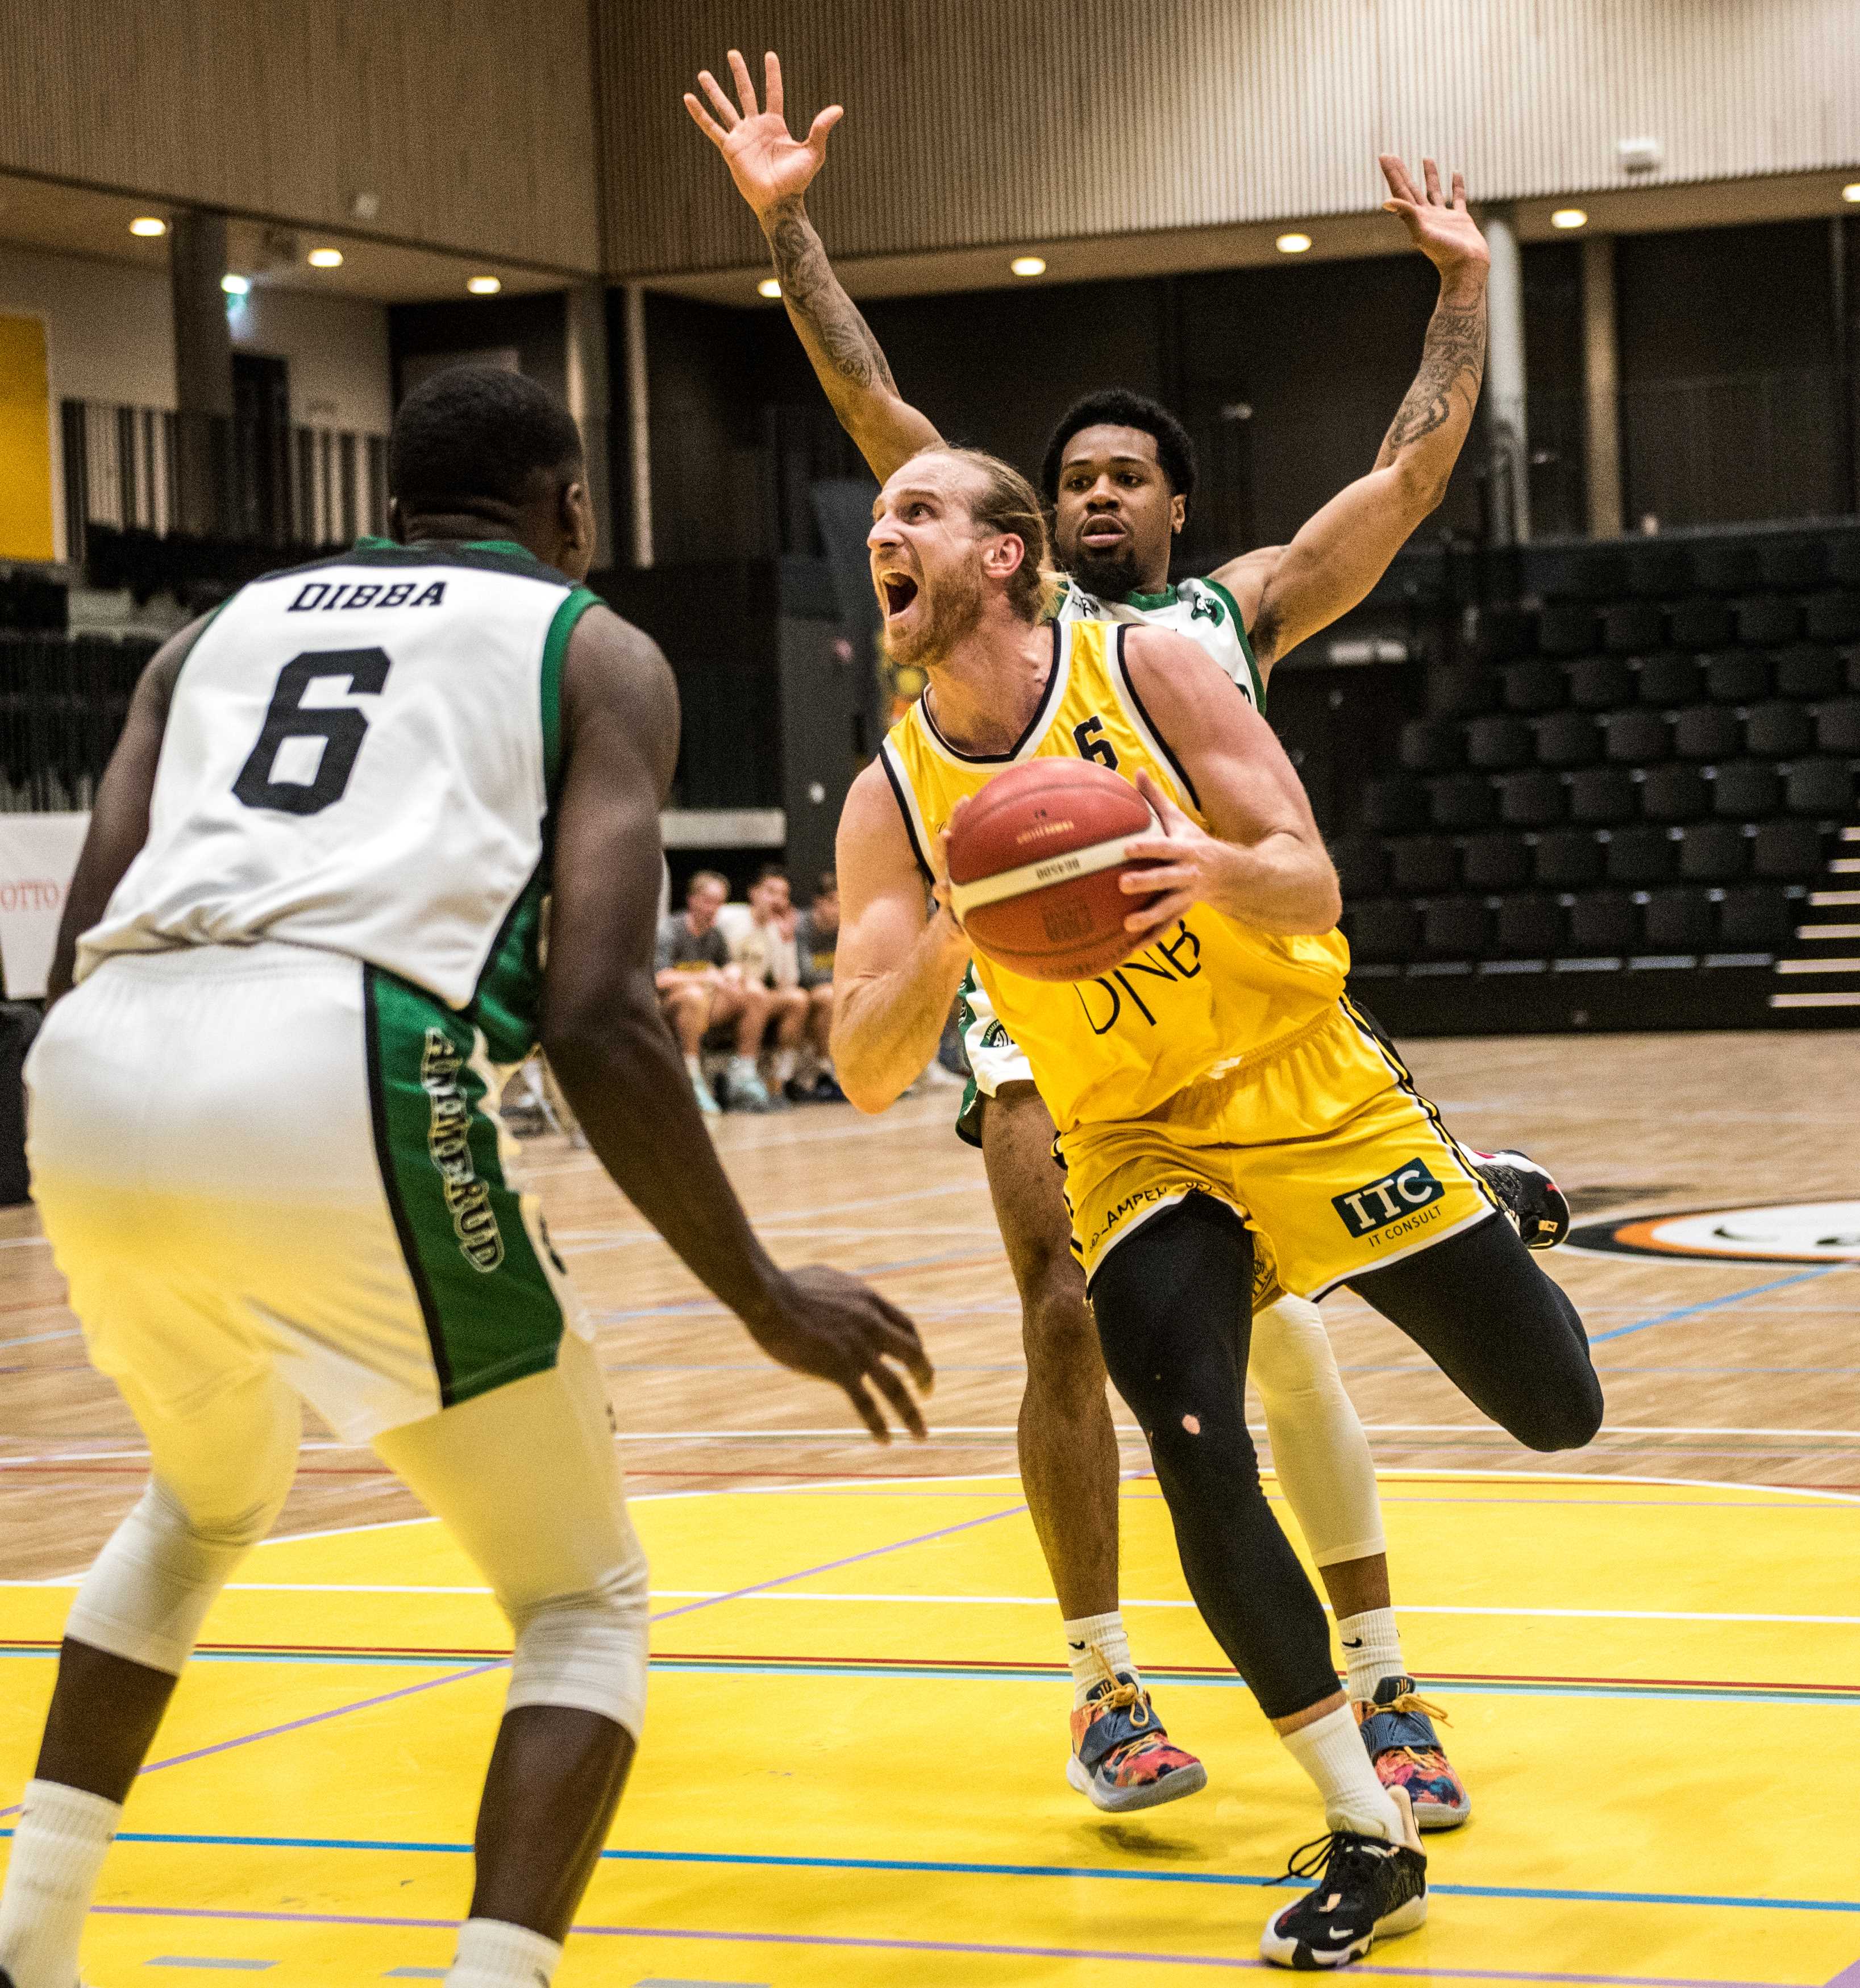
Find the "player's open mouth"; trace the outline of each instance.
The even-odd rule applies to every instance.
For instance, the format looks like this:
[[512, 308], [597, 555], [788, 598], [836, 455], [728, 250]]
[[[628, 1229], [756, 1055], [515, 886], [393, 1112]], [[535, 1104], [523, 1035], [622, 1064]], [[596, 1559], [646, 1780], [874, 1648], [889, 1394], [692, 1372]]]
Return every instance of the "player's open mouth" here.
[[904, 613], [915, 599], [918, 591], [918, 583], [913, 578], [901, 573], [887, 573], [881, 576], [880, 582], [884, 599], [887, 618], [892, 618]]
[[1124, 528], [1114, 520], [1093, 520], [1081, 529], [1080, 537], [1081, 543], [1094, 546], [1111, 545], [1119, 542], [1128, 536]]

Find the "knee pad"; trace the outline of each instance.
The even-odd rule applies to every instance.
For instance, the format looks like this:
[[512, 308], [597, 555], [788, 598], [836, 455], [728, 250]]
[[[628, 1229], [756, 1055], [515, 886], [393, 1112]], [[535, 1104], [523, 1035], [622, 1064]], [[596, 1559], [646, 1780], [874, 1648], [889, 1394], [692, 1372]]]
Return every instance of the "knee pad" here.
[[637, 1740], [642, 1730], [647, 1690], [649, 1601], [648, 1561], [635, 1541], [630, 1557], [587, 1592], [546, 1600], [514, 1614], [515, 1649], [506, 1711], [531, 1705], [588, 1710], [617, 1722]]

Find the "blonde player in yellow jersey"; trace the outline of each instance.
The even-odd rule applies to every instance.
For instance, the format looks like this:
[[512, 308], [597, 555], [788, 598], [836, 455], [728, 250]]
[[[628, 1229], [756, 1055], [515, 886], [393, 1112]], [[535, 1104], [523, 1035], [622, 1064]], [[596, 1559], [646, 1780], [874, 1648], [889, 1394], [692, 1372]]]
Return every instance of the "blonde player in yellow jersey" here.
[[1055, 1124], [1106, 1368], [1145, 1432], [1197, 1607], [1323, 1798], [1328, 1836], [1312, 1847], [1319, 1886], [1268, 1922], [1261, 1952], [1287, 1966], [1341, 1966], [1425, 1918], [1425, 1862], [1405, 1788], [1380, 1783], [1332, 1669], [1324, 1611], [1263, 1494], [1243, 1408], [1252, 1292], [1316, 1298], [1345, 1283], [1415, 1340], [1481, 1410], [1536, 1449], [1581, 1446], [1600, 1426], [1601, 1396], [1574, 1309], [1537, 1265], [1464, 1152], [1348, 1003], [1336, 878], [1297, 777], [1263, 720], [1198, 645], [1155, 627], [1043, 620], [1045, 528], [1033, 489], [1009, 467], [977, 452], [936, 448], [907, 460], [880, 492], [868, 545], [890, 653], [926, 671], [928, 686], [848, 793], [837, 842], [842, 909], [834, 1046], [840, 1084], [860, 1109], [884, 1110], [932, 1053], [972, 950], [949, 908], [943, 851], [952, 816], [1002, 768], [1036, 756], [1083, 756], [1101, 740], [1152, 803], [1162, 829], [1136, 848], [1162, 864], [1126, 886], [1165, 894], [1130, 917], [1133, 958], [1123, 969], [1079, 986], [1032, 982], [976, 958], [998, 1015], [1027, 1055]]

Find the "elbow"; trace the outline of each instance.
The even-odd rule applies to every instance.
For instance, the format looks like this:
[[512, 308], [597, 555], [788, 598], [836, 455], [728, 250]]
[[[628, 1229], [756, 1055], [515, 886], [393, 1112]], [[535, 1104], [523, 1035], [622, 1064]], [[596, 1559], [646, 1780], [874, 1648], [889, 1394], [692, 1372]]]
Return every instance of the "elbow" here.
[[886, 1111], [901, 1094], [900, 1088], [886, 1083], [882, 1072], [872, 1068], [845, 1030], [836, 1026], [830, 1041], [835, 1079], [847, 1100], [863, 1115], [876, 1116]]
[[573, 999], [553, 1004], [544, 1015], [539, 1046], [566, 1088], [579, 1080], [611, 1070], [616, 1063], [628, 1062], [644, 1053], [662, 1050], [671, 1039], [660, 1013], [653, 982], [648, 977], [610, 991], [598, 999]]
[[847, 1100], [863, 1115], [879, 1116], [896, 1100], [896, 1094], [888, 1090], [864, 1084], [836, 1063], [834, 1076]]
[[1440, 506], [1447, 493], [1452, 465], [1450, 461], [1444, 469], [1403, 459], [1396, 464], [1403, 509], [1412, 531]]
[[1321, 866], [1311, 865], [1290, 893], [1280, 931], [1285, 936], [1321, 936], [1335, 930], [1343, 911], [1341, 890], [1335, 870], [1326, 857]]

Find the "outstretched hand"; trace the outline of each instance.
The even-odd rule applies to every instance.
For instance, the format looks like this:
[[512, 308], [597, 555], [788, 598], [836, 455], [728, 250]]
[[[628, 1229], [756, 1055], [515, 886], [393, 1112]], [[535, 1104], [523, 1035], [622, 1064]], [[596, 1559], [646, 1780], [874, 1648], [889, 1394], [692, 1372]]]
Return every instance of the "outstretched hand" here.
[[1482, 234], [1468, 210], [1463, 175], [1456, 171], [1451, 175], [1450, 190], [1443, 191], [1439, 170], [1434, 159], [1422, 159], [1423, 187], [1417, 189], [1400, 157], [1385, 154], [1378, 161], [1392, 197], [1383, 203], [1383, 211], [1395, 215], [1403, 223], [1413, 244], [1445, 276], [1454, 270], [1476, 269], [1483, 272], [1489, 262], [1489, 250]]
[[1232, 854], [1227, 846], [1204, 830], [1172, 800], [1146, 770], [1138, 771], [1135, 783], [1159, 824], [1155, 833], [1128, 843], [1121, 888], [1126, 894], [1147, 899], [1125, 917], [1125, 928], [1138, 951], [1185, 916], [1195, 904], [1209, 900], [1216, 887], [1216, 871]]
[[916, 1329], [908, 1316], [857, 1278], [832, 1268], [814, 1265], [783, 1276], [776, 1312], [749, 1324], [751, 1333], [764, 1352], [789, 1368], [829, 1381], [842, 1389], [876, 1441], [888, 1443], [892, 1435], [885, 1412], [887, 1404], [906, 1431], [921, 1441], [927, 1433], [918, 1401], [891, 1364], [903, 1368], [920, 1394], [928, 1395], [934, 1384], [934, 1372]]
[[732, 49], [728, 56], [739, 100], [735, 106], [710, 71], [701, 71], [698, 80], [715, 110], [714, 117], [694, 93], [685, 93], [683, 100], [690, 116], [725, 158], [739, 193], [759, 217], [783, 201], [800, 198], [824, 162], [827, 137], [844, 113], [840, 106], [828, 106], [816, 116], [804, 141], [793, 138], [783, 114], [783, 87], [779, 57], [772, 51], [765, 55], [766, 109], [760, 109], [747, 63], [740, 52]]

